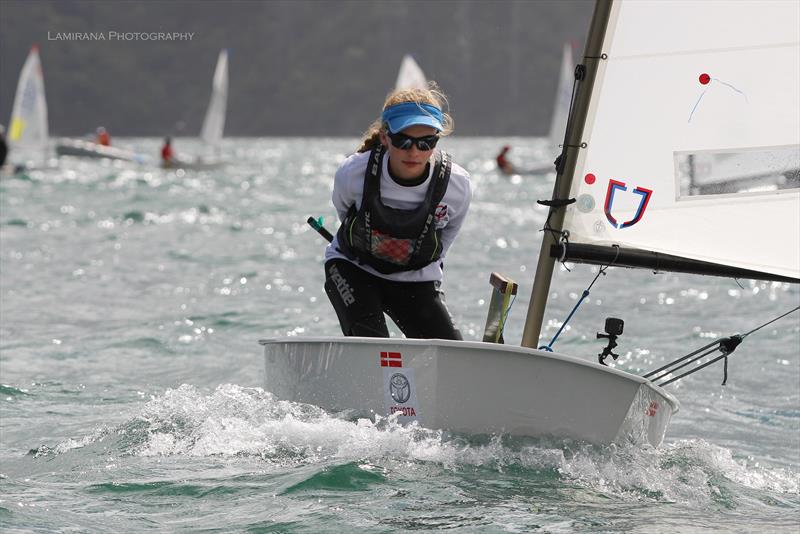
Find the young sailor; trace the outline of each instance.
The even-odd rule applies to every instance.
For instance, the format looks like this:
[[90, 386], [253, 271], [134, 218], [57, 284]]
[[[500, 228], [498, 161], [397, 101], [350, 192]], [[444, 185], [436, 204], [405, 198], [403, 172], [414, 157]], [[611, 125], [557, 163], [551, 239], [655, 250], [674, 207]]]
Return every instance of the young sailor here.
[[389, 316], [406, 336], [412, 338], [463, 339], [447, 309], [440, 286], [443, 278], [443, 260], [464, 222], [472, 196], [468, 172], [452, 161], [448, 154], [435, 149], [438, 139], [452, 131], [452, 118], [442, 110], [447, 98], [432, 82], [430, 88], [397, 90], [388, 95], [381, 116], [368, 130], [358, 151], [346, 159], [336, 172], [332, 200], [342, 223], [334, 239], [326, 250], [325, 289], [338, 317], [343, 333], [349, 336], [390, 337], [383, 313]]
[[171, 137], [166, 137], [162, 146], [161, 151], [161, 166], [164, 168], [169, 168], [173, 166], [174, 160], [174, 152], [171, 143]]
[[510, 146], [504, 145], [501, 150], [496, 157], [496, 161], [498, 168], [502, 173], [510, 175], [514, 173], [514, 168], [513, 166], [506, 156], [510, 149]]
[[96, 128], [96, 143], [105, 146], [111, 146], [111, 141], [110, 135], [104, 127], [101, 126]]

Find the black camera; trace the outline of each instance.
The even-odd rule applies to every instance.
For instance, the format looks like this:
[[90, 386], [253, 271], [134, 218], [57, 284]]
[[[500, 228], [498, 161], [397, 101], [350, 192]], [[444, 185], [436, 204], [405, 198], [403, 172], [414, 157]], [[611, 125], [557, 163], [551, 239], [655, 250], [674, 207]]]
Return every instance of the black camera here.
[[613, 350], [617, 345], [616, 341], [617, 337], [623, 333], [624, 321], [617, 318], [610, 317], [605, 319], [605, 334], [597, 333], [597, 339], [608, 339], [608, 344], [598, 356], [598, 362], [602, 365], [606, 365], [605, 360], [610, 354], [615, 361], [618, 357], [618, 354], [614, 353]]
[[611, 335], [619, 336], [623, 334], [624, 321], [621, 319], [611, 317], [607, 317], [605, 321], [605, 333]]

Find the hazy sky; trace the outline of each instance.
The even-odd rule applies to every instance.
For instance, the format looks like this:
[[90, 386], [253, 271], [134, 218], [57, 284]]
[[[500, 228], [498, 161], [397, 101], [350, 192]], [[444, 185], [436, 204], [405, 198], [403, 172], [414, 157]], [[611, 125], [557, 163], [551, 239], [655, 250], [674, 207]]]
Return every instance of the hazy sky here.
[[450, 98], [451, 109], [456, 120], [456, 135], [538, 135], [546, 133], [552, 108], [563, 42], [574, 41], [581, 51], [594, 4], [590, 0], [404, 1], [329, 0], [325, 1], [35, 1], [3, 0], [0, 4], [0, 122], [7, 122], [20, 69], [31, 44], [39, 43], [53, 135], [78, 135], [102, 124], [118, 135], [197, 135], [208, 102], [214, 65], [220, 48], [230, 48], [230, 83], [226, 135], [359, 135], [376, 116], [384, 98], [393, 85], [402, 56], [412, 53], [430, 78], [437, 80]]

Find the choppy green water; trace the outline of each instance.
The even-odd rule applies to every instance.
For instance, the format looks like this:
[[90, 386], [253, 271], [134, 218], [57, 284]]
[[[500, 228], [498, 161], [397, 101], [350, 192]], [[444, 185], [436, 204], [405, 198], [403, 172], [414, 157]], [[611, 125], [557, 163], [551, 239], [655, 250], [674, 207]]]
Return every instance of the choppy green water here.
[[[0, 524], [5, 532], [102, 531], [374, 532], [427, 531], [482, 532], [596, 532], [797, 531], [800, 520], [800, 323], [794, 315], [747, 339], [731, 359], [728, 385], [721, 388], [721, 368], [698, 373], [669, 388], [683, 403], [661, 448], [600, 447], [575, 442], [461, 435], [379, 421], [355, 420], [277, 399], [263, 389], [263, 363], [257, 338], [289, 335], [338, 335], [338, 326], [322, 289], [322, 240], [304, 224], [308, 215], [324, 215], [330, 228], [335, 218], [329, 199], [333, 170], [355, 143], [352, 139], [227, 139], [223, 154], [233, 162], [218, 171], [177, 173], [144, 166], [64, 159], [57, 167], [0, 180]], [[678, 275], [612, 269], [597, 284], [559, 342], [560, 349], [594, 358], [601, 346], [594, 337], [608, 315], [627, 320], [616, 366], [639, 373], [698, 347], [716, 337], [746, 331], [799, 303], [798, 287]], [[545, 211], [534, 202], [551, 194], [551, 176], [501, 178], [492, 170], [499, 139], [453, 139], [445, 146], [473, 175], [476, 193], [468, 221], [448, 260], [445, 290], [451, 310], [467, 339], [479, 339], [485, 318], [489, 271], [500, 270], [522, 284], [505, 336], [510, 344], [519, 340]], [[556, 273], [546, 333], [552, 335], [596, 272], [588, 266]], [[539, 139], [510, 140], [517, 158], [549, 158]], [[154, 155], [158, 139], [127, 140], [128, 145]], [[178, 150], [198, 150], [194, 143], [178, 140]]]

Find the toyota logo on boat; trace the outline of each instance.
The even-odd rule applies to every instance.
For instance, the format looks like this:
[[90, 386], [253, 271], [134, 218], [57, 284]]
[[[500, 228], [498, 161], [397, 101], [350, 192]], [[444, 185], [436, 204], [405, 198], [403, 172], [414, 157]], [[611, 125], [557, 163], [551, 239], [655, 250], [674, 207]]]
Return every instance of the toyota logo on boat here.
[[398, 403], [402, 404], [408, 401], [411, 393], [410, 388], [410, 384], [407, 378], [402, 373], [394, 373], [389, 380], [389, 388], [391, 397]]

